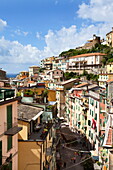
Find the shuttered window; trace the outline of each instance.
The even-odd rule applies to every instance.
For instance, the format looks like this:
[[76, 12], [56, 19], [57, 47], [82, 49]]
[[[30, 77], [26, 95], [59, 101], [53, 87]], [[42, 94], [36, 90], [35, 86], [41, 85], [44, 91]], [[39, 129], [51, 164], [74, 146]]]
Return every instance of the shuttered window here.
[[12, 127], [12, 105], [8, 105], [7, 108], [7, 129], [13, 128]]
[[7, 151], [9, 151], [12, 147], [12, 136], [8, 136], [7, 139]]

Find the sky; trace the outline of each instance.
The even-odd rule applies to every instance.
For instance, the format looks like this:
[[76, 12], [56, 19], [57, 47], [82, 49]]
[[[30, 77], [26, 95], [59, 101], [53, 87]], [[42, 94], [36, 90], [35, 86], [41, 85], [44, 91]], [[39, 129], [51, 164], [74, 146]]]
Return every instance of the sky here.
[[53, 56], [58, 56], [61, 52], [66, 50], [73, 49], [86, 43], [88, 39], [92, 39], [94, 33], [102, 38], [106, 38], [106, 33], [110, 32], [113, 26], [113, 0], [51, 0], [0, 0], [0, 67], [8, 73], [18, 73], [22, 71], [28, 70], [29, 66], [36, 65], [40, 65], [40, 61], [45, 58]]

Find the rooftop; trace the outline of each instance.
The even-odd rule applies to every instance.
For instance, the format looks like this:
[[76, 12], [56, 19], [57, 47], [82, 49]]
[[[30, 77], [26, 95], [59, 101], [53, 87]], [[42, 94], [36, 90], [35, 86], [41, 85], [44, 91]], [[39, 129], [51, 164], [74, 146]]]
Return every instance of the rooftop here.
[[35, 141], [33, 140], [37, 141], [41, 141], [45, 140], [46, 136], [47, 136], [49, 131], [53, 125], [53, 123], [48, 123], [44, 124], [44, 122], [41, 126], [40, 124], [41, 128], [37, 131], [39, 132], [35, 131], [37, 132], [32, 132], [30, 136], [29, 135], [29, 140], [30, 140], [33, 141], [31, 140]]
[[43, 108], [38, 108], [40, 107], [33, 106], [22, 104], [18, 104], [18, 119], [25, 121], [29, 121], [34, 120], [40, 116], [43, 112]]
[[113, 79], [111, 79], [107, 80], [108, 84], [110, 82], [113, 82]]
[[97, 56], [105, 56], [107, 54], [101, 53], [86, 53], [88, 54], [83, 54], [70, 57], [71, 58], [77, 58], [84, 57]]
[[88, 85], [88, 83], [82, 83], [76, 86], [74, 87], [77, 88], [82, 87]]
[[66, 84], [74, 82], [78, 80], [79, 79], [69, 79], [69, 80], [58, 83], [56, 84], [62, 85], [66, 85]]

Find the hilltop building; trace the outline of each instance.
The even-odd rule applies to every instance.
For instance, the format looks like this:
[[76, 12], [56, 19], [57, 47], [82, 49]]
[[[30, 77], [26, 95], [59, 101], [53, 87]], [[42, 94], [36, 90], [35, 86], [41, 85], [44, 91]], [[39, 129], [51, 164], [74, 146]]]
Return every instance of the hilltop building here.
[[109, 33], [106, 34], [106, 44], [111, 47], [113, 47], [113, 26], [112, 29]]

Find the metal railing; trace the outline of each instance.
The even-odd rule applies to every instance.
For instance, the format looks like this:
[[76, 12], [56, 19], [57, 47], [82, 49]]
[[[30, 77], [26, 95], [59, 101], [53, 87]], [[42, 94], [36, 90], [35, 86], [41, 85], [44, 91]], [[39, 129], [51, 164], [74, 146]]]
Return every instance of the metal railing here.
[[15, 90], [13, 89], [0, 89], [0, 101], [3, 100], [7, 100], [8, 98], [12, 98], [13, 97], [14, 99], [15, 95]]

